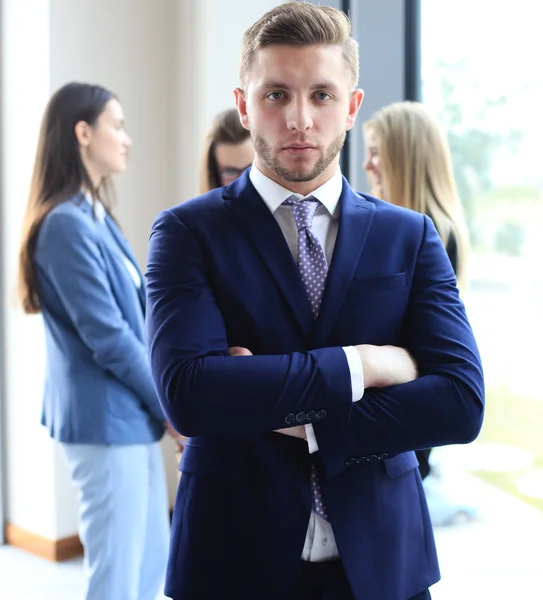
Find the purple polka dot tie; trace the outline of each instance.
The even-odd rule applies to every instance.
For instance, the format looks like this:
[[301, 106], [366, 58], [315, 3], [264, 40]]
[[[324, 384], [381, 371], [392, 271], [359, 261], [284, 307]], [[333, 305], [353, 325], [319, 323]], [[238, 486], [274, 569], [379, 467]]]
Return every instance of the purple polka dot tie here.
[[[296, 196], [292, 196], [283, 203], [291, 207], [298, 232], [298, 269], [310, 303], [314, 318], [318, 317], [319, 311], [328, 271], [328, 266], [325, 253], [319, 241], [311, 229], [314, 216], [320, 202], [314, 198], [310, 197], [297, 201]], [[329, 520], [327, 511], [322, 494], [315, 465], [312, 461], [310, 480], [312, 494], [313, 508], [316, 514], [327, 521]]]
[[283, 203], [291, 207], [298, 232], [298, 268], [310, 303], [314, 318], [317, 318], [325, 286], [328, 267], [325, 253], [318, 239], [311, 230], [313, 218], [319, 205], [319, 201], [311, 197], [298, 201], [292, 196]]

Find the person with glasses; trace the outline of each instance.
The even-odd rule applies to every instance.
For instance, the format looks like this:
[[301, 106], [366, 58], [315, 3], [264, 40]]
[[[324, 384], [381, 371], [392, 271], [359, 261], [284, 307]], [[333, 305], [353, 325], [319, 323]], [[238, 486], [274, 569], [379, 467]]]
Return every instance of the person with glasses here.
[[206, 134], [200, 169], [199, 190], [202, 194], [216, 188], [228, 185], [236, 179], [252, 164], [254, 157], [254, 151], [249, 131], [241, 126], [238, 111], [234, 108], [220, 112], [215, 118], [210, 128]]
[[[228, 185], [243, 174], [246, 169], [251, 166], [254, 158], [254, 151], [249, 131], [241, 125], [237, 108], [222, 111], [216, 115], [205, 137], [200, 167], [199, 184], [199, 192], [202, 194], [216, 188]], [[177, 456], [177, 463], [179, 466], [181, 455], [187, 440], [185, 436], [177, 435], [175, 439], [178, 447]]]

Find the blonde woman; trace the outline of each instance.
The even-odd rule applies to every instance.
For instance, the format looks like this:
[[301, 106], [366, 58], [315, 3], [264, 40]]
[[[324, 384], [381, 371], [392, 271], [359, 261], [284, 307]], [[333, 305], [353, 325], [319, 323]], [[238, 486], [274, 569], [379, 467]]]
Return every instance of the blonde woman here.
[[[370, 182], [372, 194], [394, 204], [425, 214], [431, 218], [442, 240], [456, 275], [459, 288], [464, 291], [467, 285], [466, 264], [468, 249], [467, 227], [453, 174], [451, 155], [447, 141], [438, 123], [421, 103], [406, 101], [390, 104], [377, 112], [363, 125], [366, 145], [366, 160], [364, 166]], [[417, 452], [421, 477], [425, 480], [432, 470], [429, 463], [430, 449]], [[458, 506], [449, 502], [445, 510], [441, 501], [439, 515], [433, 514], [434, 521], [443, 523], [458, 512]], [[471, 513], [470, 507], [463, 507], [462, 512]], [[432, 504], [429, 497], [430, 509]]]
[[367, 156], [365, 166], [372, 188], [371, 193], [396, 205], [402, 206], [427, 215], [432, 219], [442, 239], [456, 274], [460, 289], [464, 289], [466, 285], [466, 261], [468, 249], [467, 230], [461, 204], [453, 174], [451, 155], [446, 139], [437, 122], [420, 103], [405, 101], [389, 105], [377, 112], [364, 125]]

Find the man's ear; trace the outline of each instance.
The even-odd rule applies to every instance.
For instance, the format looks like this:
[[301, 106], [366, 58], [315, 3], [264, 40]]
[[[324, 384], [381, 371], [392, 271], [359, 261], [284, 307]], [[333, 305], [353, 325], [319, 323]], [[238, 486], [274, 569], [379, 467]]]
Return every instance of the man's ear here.
[[360, 89], [355, 89], [351, 95], [349, 106], [349, 111], [346, 123], [346, 130], [350, 130], [353, 126], [355, 122], [356, 117], [358, 113], [364, 97], [364, 92]]
[[240, 121], [243, 127], [248, 130], [249, 128], [249, 121], [247, 113], [247, 104], [245, 96], [245, 91], [238, 87], [234, 91], [235, 98], [236, 104], [240, 118]]
[[75, 135], [80, 146], [85, 147], [89, 145], [92, 133], [90, 125], [85, 121], [81, 120], [75, 125], [74, 130]]

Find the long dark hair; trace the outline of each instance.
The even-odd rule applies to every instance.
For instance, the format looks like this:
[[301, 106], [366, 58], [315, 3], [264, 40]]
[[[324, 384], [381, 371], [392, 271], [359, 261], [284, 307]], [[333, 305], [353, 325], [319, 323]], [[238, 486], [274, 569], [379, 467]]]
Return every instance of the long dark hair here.
[[107, 177], [95, 188], [84, 166], [75, 132], [75, 125], [82, 120], [93, 126], [109, 101], [116, 98], [114, 94], [101, 86], [72, 82], [59, 89], [51, 98], [46, 108], [42, 121], [27, 208], [24, 216], [22, 237], [19, 254], [19, 296], [24, 311], [28, 314], [40, 313], [40, 305], [36, 285], [34, 254], [37, 237], [40, 227], [48, 213], [56, 206], [74, 196], [84, 187], [91, 193], [94, 202], [100, 199], [109, 213], [113, 199], [111, 182]]
[[202, 194], [212, 189], [221, 187], [221, 183], [215, 153], [215, 146], [220, 143], [233, 144], [237, 145], [250, 138], [250, 132], [241, 125], [238, 110], [234, 108], [228, 109], [217, 114], [205, 138], [200, 167], [200, 173], [199, 192]]

